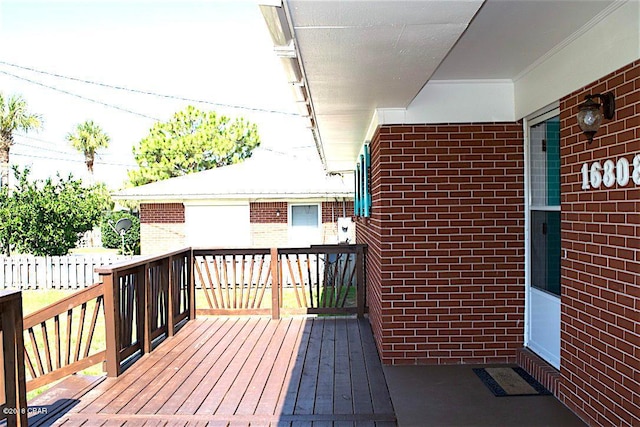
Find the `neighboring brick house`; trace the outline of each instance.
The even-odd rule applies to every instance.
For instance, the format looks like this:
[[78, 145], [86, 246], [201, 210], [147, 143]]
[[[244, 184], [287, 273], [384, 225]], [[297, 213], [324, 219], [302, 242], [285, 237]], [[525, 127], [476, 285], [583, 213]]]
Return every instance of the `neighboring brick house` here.
[[[310, 106], [310, 122], [328, 171], [357, 166], [356, 231], [358, 242], [368, 244], [367, 271], [369, 318], [384, 365], [518, 363], [545, 384], [561, 402], [590, 425], [640, 426], [640, 3], [636, 1], [562, 2], [306, 2], [287, 0], [276, 12], [263, 5], [267, 22], [295, 89]], [[616, 106], [614, 117], [605, 120], [590, 143], [575, 119], [586, 96], [613, 92]]]
[[123, 190], [113, 195], [116, 200], [135, 200], [140, 202], [141, 238], [141, 254], [150, 254], [185, 246], [208, 247], [252, 247], [307, 246], [311, 244], [336, 243], [347, 238], [354, 243], [354, 229], [351, 225], [346, 233], [338, 234], [338, 218], [344, 217], [348, 223], [353, 213], [353, 174], [326, 176], [319, 161], [284, 155], [257, 149], [252, 157], [239, 164], [209, 170]]

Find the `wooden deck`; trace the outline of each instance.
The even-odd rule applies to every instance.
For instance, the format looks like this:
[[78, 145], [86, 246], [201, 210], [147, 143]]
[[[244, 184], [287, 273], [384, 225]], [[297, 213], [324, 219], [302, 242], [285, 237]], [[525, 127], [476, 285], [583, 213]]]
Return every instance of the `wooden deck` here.
[[[63, 416], [32, 417], [29, 425], [100, 426], [193, 426], [396, 426], [395, 415], [368, 321], [351, 318], [289, 318], [273, 321], [266, 318], [212, 317], [192, 320], [177, 335], [143, 358], [118, 378], [107, 378], [75, 401], [65, 401], [69, 409]], [[57, 402], [49, 402], [51, 409]]]

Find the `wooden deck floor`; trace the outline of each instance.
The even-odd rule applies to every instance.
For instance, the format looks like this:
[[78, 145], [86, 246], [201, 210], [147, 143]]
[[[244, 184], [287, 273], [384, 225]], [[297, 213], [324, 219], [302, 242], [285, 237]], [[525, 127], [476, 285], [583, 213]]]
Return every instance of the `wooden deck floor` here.
[[56, 420], [49, 419], [46, 423], [66, 426], [206, 426], [396, 426], [395, 417], [386, 383], [368, 322], [351, 318], [290, 318], [277, 321], [261, 318], [217, 317], [201, 318], [191, 322], [173, 338], [139, 361], [118, 379], [108, 378], [82, 396], [66, 414]]

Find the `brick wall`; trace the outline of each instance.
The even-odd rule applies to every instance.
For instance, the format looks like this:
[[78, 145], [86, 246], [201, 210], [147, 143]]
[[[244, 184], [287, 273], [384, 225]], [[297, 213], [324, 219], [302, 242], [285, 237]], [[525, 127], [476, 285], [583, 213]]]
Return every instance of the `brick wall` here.
[[[634, 172], [633, 160], [640, 152], [640, 60], [566, 97], [561, 100], [562, 216], [562, 245], [565, 256], [562, 261], [562, 283], [561, 378], [559, 396], [562, 401], [592, 425], [613, 426], [640, 425], [640, 187], [631, 179], [624, 187], [616, 182], [609, 188], [603, 184], [599, 188], [583, 189], [581, 167], [586, 163], [590, 169], [592, 163], [625, 158], [631, 163], [630, 176]], [[589, 144], [577, 125], [575, 117], [585, 95], [606, 92], [615, 92], [617, 110], [614, 119], [605, 123], [597, 133], [593, 143]]]
[[140, 206], [140, 217], [141, 223], [185, 223], [185, 211], [183, 203], [142, 203]]
[[141, 255], [152, 255], [170, 251], [187, 246], [185, 227], [184, 223], [141, 223]]
[[[321, 210], [322, 222], [322, 244], [334, 244], [338, 243], [338, 226], [337, 222], [339, 217], [353, 217], [354, 207], [353, 201], [334, 201], [330, 202], [322, 202]], [[353, 227], [349, 239], [350, 243], [356, 243], [355, 232], [355, 227]]]
[[146, 255], [155, 254], [186, 246], [185, 228], [184, 224], [185, 220], [185, 211], [183, 203], [141, 203], [140, 208], [141, 234], [141, 254]]
[[288, 246], [288, 223], [252, 223], [250, 226], [250, 235], [252, 247], [259, 248], [282, 247]]
[[282, 224], [288, 224], [288, 202], [254, 202], [250, 204], [250, 223], [255, 224], [259, 223], [263, 224], [267, 223]]
[[[288, 202], [252, 202], [250, 206], [251, 238], [252, 246], [257, 247], [264, 247], [285, 246], [289, 245]], [[353, 201], [343, 202], [332, 201], [330, 202], [322, 202], [321, 207], [322, 227], [320, 240], [317, 244], [326, 243], [332, 244], [337, 243], [337, 218], [342, 216], [344, 211], [349, 218], [353, 213]]]
[[370, 316], [383, 364], [433, 364], [515, 362], [516, 348], [523, 346], [524, 304], [524, 227], [523, 142], [522, 125], [518, 123], [469, 125], [381, 126], [371, 142], [372, 166], [371, 176], [372, 212], [370, 219], [358, 219], [356, 240], [369, 245], [367, 264]]
[[354, 212], [354, 206], [353, 201], [334, 201], [330, 202], [322, 202], [321, 212], [323, 224], [328, 223], [337, 223], [337, 219], [340, 217], [352, 217]]

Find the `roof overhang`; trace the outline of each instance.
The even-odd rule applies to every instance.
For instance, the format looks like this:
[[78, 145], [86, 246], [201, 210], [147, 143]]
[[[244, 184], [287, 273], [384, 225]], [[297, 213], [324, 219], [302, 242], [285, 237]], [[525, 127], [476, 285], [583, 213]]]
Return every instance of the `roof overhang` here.
[[351, 171], [362, 146], [380, 124], [494, 122], [517, 120], [640, 57], [640, 2], [608, 0], [517, 0], [459, 0], [387, 1], [277, 0], [261, 7], [277, 52], [281, 56], [296, 98], [303, 105], [301, 112], [307, 116], [323, 163], [328, 171]]

